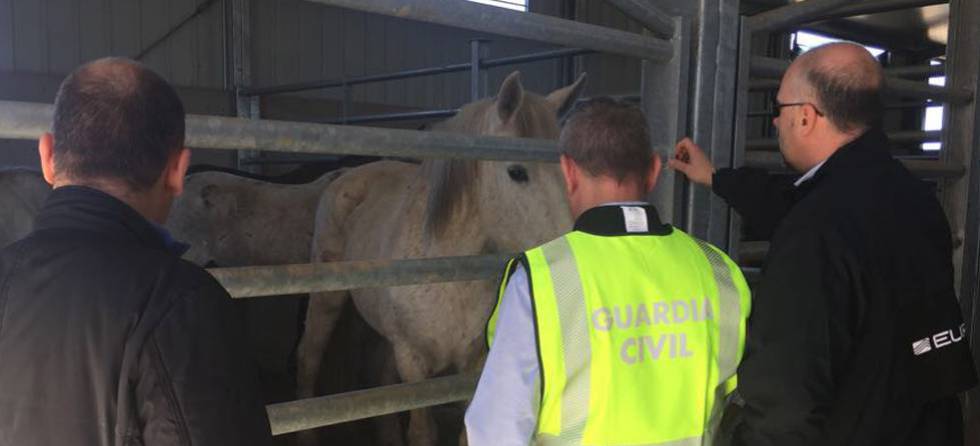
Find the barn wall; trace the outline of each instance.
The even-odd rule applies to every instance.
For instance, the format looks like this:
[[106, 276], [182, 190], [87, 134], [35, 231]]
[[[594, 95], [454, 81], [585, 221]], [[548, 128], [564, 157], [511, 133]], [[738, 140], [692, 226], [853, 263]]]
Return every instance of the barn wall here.
[[[253, 85], [264, 86], [389, 72], [469, 61], [470, 39], [488, 39], [486, 55], [492, 58], [556, 49], [548, 45], [324, 6], [301, 0], [252, 0], [252, 31]], [[0, 98], [52, 103], [58, 84], [68, 72], [86, 61], [105, 56], [133, 57], [209, 0], [0, 0]], [[217, 0], [162, 44], [146, 54], [143, 61], [180, 88], [189, 112], [231, 114], [230, 97], [223, 92], [225, 81], [223, 0]], [[491, 69], [482, 81], [489, 96], [512, 70], [521, 70], [526, 89], [545, 93], [572, 79], [573, 69], [590, 73], [588, 95], [629, 93], [639, 90], [639, 62], [616, 56], [586, 56], [572, 67], [572, 60], [539, 62]], [[469, 102], [469, 74], [464, 72], [352, 87], [353, 113], [450, 108]], [[262, 102], [268, 117], [302, 119], [308, 106], [310, 119], [339, 117], [344, 92], [338, 89], [277, 96]], [[637, 31], [641, 28], [604, 2], [583, 0], [531, 0], [531, 11], [553, 15], [574, 14], [582, 20]], [[0, 165], [37, 165], [34, 142], [0, 141]], [[229, 164], [233, 158], [226, 153], [198, 157], [203, 161]]]

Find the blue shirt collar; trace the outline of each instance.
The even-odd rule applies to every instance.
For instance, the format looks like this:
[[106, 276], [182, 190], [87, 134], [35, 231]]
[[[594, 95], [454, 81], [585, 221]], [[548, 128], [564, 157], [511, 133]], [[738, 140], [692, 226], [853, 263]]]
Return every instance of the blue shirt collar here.
[[179, 257], [185, 253], [190, 249], [190, 245], [176, 240], [166, 228], [154, 222], [150, 222], [151, 226], [155, 229], [163, 242], [166, 249]]

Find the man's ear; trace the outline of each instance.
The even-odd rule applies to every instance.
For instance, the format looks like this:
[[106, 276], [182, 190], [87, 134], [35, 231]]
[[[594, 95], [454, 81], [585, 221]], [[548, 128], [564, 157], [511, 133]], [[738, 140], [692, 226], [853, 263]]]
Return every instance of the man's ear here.
[[569, 197], [578, 189], [579, 181], [577, 167], [574, 163], [574, 161], [566, 155], [562, 154], [560, 157], [560, 164], [566, 188], [566, 192]]
[[654, 188], [658, 180], [662, 167], [662, 162], [658, 153], [654, 152], [649, 165], [646, 179], [645, 192], [649, 194]]
[[43, 177], [48, 184], [54, 186], [56, 175], [56, 168], [54, 158], [54, 142], [53, 135], [46, 131], [40, 138], [38, 144], [38, 149]]
[[797, 117], [798, 123], [798, 130], [802, 136], [809, 136], [815, 129], [818, 115], [817, 115], [815, 106], [808, 104], [804, 104], [800, 109], [799, 116]]
[[164, 172], [164, 182], [167, 189], [176, 197], [182, 193], [184, 188], [184, 181], [187, 170], [189, 166], [191, 153], [189, 149], [185, 147], [171, 154]]

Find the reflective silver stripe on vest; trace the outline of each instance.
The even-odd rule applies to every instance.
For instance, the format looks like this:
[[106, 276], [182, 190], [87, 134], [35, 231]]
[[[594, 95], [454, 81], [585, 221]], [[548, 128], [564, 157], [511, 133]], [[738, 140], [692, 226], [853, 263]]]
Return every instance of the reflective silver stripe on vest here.
[[562, 237], [543, 246], [542, 250], [551, 274], [561, 330], [566, 386], [562, 396], [561, 419], [561, 432], [558, 439], [561, 444], [579, 444], [584, 435], [588, 414], [591, 382], [590, 377], [591, 348], [588, 323], [586, 302], [574, 254], [566, 238]]
[[[701, 436], [698, 436], [658, 443], [642, 444], [631, 444], [627, 446], [701, 446], [707, 444]], [[534, 442], [534, 446], [562, 446], [577, 445], [581, 443], [577, 440], [573, 441], [549, 435], [538, 435]], [[618, 445], [609, 445], [616, 446]]]
[[[740, 294], [733, 281], [729, 265], [718, 251], [705, 242], [694, 238], [702, 250], [712, 268], [714, 278], [717, 288], [720, 309], [716, 313], [718, 325], [718, 341], [719, 349], [718, 356], [719, 390], [724, 382], [737, 372], [740, 337], [741, 311]], [[711, 418], [708, 422], [707, 436], [710, 444], [710, 440], [720, 423], [726, 400], [722, 392], [718, 392], [712, 410]]]

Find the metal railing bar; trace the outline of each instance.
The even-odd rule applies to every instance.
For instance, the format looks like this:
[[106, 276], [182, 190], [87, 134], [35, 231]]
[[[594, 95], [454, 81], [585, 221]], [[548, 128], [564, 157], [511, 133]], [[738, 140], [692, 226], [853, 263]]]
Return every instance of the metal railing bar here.
[[899, 78], [909, 78], [920, 79], [934, 77], [945, 76], [946, 72], [946, 68], [945, 65], [921, 65], [917, 66], [889, 67], [884, 70], [887, 75]]
[[[927, 100], [923, 101], [909, 101], [885, 104], [884, 109], [887, 110], [922, 109], [932, 107], [942, 106], [942, 104], [937, 102]], [[771, 110], [756, 110], [748, 113], [748, 117], [771, 117], [773, 113]]]
[[322, 121], [321, 122], [327, 124], [355, 124], [381, 122], [388, 122], [414, 120], [423, 120], [445, 118], [454, 116], [458, 113], [459, 109], [445, 109], [443, 110], [432, 110], [408, 112], [388, 113], [372, 115], [367, 115], [355, 116], [344, 118], [334, 118]]
[[[471, 135], [437, 132], [362, 127], [196, 115], [189, 115], [186, 122], [187, 136], [186, 144], [190, 147], [229, 150], [260, 150], [280, 152], [314, 154], [333, 154], [399, 157], [421, 159], [465, 159], [538, 162], [558, 162], [558, 144], [552, 140]], [[7, 101], [0, 101], [0, 138], [13, 139], [36, 139], [50, 128], [53, 111], [53, 105]]]
[[356, 289], [495, 279], [499, 278], [506, 263], [514, 255], [506, 254], [399, 260], [383, 260], [349, 261], [323, 263], [225, 268], [215, 268], [208, 270], [234, 298], [246, 298]]
[[808, 23], [816, 22], [826, 20], [887, 12], [899, 10], [910, 9], [949, 3], [949, 0], [867, 0], [863, 1], [853, 2], [830, 12], [816, 15], [807, 19]]
[[748, 87], [749, 91], [757, 91], [778, 90], [780, 83], [780, 79], [750, 79], [748, 83]]
[[[791, 62], [787, 60], [770, 57], [760, 56], [753, 56], [750, 61], [750, 74], [755, 77], [777, 79], [782, 77]], [[916, 66], [888, 67], [884, 69], [885, 75], [896, 78], [901, 77], [924, 77], [943, 76], [945, 73], [945, 65], [920, 65]]]
[[364, 84], [412, 78], [433, 75], [466, 71], [472, 66], [468, 63], [459, 63], [442, 66], [407, 70], [397, 72], [330, 80], [286, 84], [275, 86], [243, 88], [240, 93], [247, 96], [262, 96], [276, 94], [296, 92], [319, 89], [336, 88]]
[[854, 0], [807, 0], [801, 2], [793, 3], [766, 11], [747, 18], [747, 23], [751, 32], [769, 32], [779, 30], [796, 25], [809, 22], [810, 18], [836, 10]]
[[587, 49], [573, 48], [564, 49], [534, 53], [490, 59], [481, 61], [481, 68], [490, 68], [547, 60], [565, 57], [569, 57], [592, 54], [596, 54], [597, 51]]
[[287, 165], [337, 161], [341, 157], [329, 156], [324, 156], [322, 157], [265, 157], [241, 160], [243, 165]]
[[673, 45], [668, 41], [638, 34], [540, 14], [516, 11], [459, 0], [414, 0], [410, 3], [399, 0], [307, 0], [317, 3], [377, 14], [431, 23], [569, 47], [584, 48], [656, 61], [669, 61], [674, 55]]
[[652, 2], [644, 0], [605, 0], [609, 3], [614, 6], [632, 19], [637, 21], [654, 34], [659, 37], [668, 39], [673, 36], [675, 25], [670, 15], [656, 7]]
[[[240, 93], [247, 96], [259, 96], [322, 89], [335, 88], [427, 76], [467, 71], [471, 69], [471, 63], [467, 62], [434, 67], [421, 68], [388, 73], [329, 80], [294, 83], [274, 86], [242, 88]], [[573, 48], [532, 53], [523, 55], [481, 60], [481, 68], [488, 68], [540, 61], [564, 57], [595, 53], [595, 51]]]
[[[969, 103], [973, 98], [973, 92], [954, 90], [947, 87], [927, 84], [921, 81], [914, 81], [892, 77], [886, 79], [885, 91], [896, 96], [915, 99], [927, 99], [956, 104]], [[750, 91], [765, 91], [778, 90], [780, 83], [779, 79], [750, 79], [748, 85]]]
[[[931, 142], [937, 142], [941, 141], [943, 132], [940, 130], [933, 130], [931, 131], [905, 131], [889, 132], [888, 137], [891, 143], [908, 143]], [[746, 141], [746, 150], [758, 151], [769, 150], [778, 150], [778, 139], [768, 138], [759, 138]]]
[[[750, 25], [754, 31], [778, 31], [809, 23], [831, 19], [840, 18], [928, 6], [948, 3], [948, 0], [869, 0], [861, 2], [828, 0], [819, 5], [815, 0], [808, 0], [800, 3], [795, 3], [758, 14], [749, 18]], [[814, 3], [807, 7], [806, 3]], [[836, 2], [836, 7], [832, 6]]]
[[273, 435], [279, 435], [406, 411], [421, 408], [467, 400], [472, 396], [479, 378], [478, 371], [412, 383], [406, 383], [308, 399], [275, 404], [267, 406], [268, 417]]
[[908, 98], [925, 99], [932, 99], [954, 104], [963, 104], [968, 103], [973, 100], [973, 92], [958, 90], [954, 90], [949, 87], [932, 85], [922, 82], [896, 78], [886, 78], [886, 91], [892, 94]]

